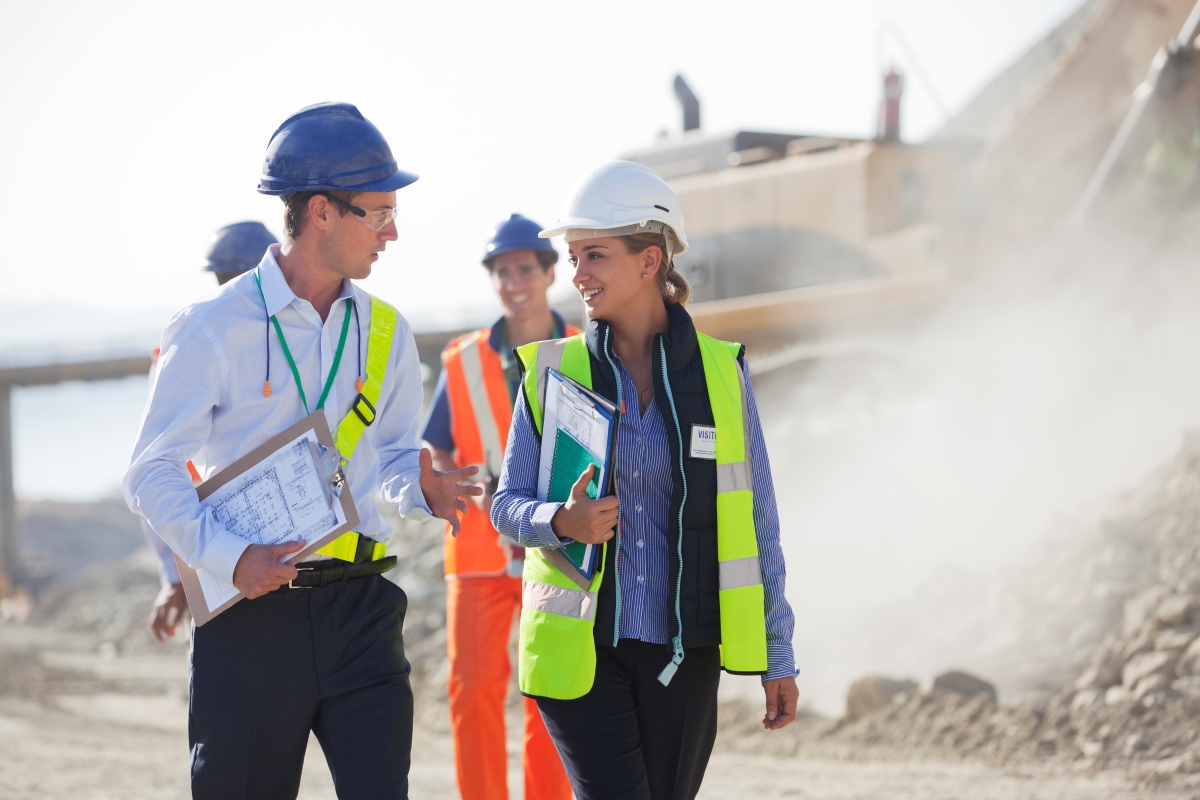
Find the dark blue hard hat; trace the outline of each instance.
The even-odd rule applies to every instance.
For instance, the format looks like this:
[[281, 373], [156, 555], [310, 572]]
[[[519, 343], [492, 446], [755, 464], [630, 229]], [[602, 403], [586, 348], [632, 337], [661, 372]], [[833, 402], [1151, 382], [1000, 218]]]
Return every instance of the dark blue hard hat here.
[[220, 273], [243, 273], [256, 267], [262, 259], [268, 247], [279, 240], [260, 222], [247, 221], [228, 225], [218, 230], [214, 235], [206, 256], [205, 270]]
[[482, 261], [486, 265], [494, 258], [505, 253], [520, 250], [531, 250], [552, 255], [547, 265], [543, 260], [544, 267], [556, 263], [559, 255], [549, 240], [538, 236], [542, 227], [533, 221], [519, 214], [514, 214], [497, 225], [487, 243]]
[[419, 176], [398, 169], [387, 142], [377, 127], [364, 118], [355, 106], [347, 103], [322, 103], [307, 107], [288, 118], [273, 134], [267, 148], [258, 191], [266, 195], [283, 196], [305, 191], [390, 192], [415, 182]]

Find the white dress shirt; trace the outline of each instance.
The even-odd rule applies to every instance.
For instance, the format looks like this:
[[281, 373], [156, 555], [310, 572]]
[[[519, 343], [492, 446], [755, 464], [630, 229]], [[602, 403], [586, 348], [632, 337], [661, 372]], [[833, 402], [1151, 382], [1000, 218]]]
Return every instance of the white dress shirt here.
[[[361, 336], [356, 335], [353, 315], [342, 359], [324, 407], [331, 431], [335, 430], [356, 397], [357, 364], [365, 362], [371, 312], [370, 296], [347, 279], [324, 324], [311, 304], [293, 294], [275, 259], [280, 245], [272, 245], [260, 263], [261, 295], [252, 271], [244, 274], [174, 316], [164, 335], [157, 369], [129, 468], [123, 479], [123, 492], [131, 511], [144, 517], [168, 545], [189, 566], [202, 567], [229, 581], [247, 543], [200, 507], [185, 463], [190, 458], [204, 479], [303, 418], [307, 414], [273, 325], [268, 335], [268, 314], [275, 315], [283, 330], [311, 408], [318, 402], [337, 348], [349, 297], [357, 307]], [[346, 477], [361, 520], [358, 531], [386, 544], [392, 532], [375, 507], [374, 494], [399, 507], [400, 515], [422, 519], [429, 511], [419, 485], [419, 430], [422, 389], [419, 359], [409, 324], [398, 315], [392, 349], [374, 423], [365, 430], [346, 469]], [[270, 397], [264, 397], [268, 340], [270, 349]]]

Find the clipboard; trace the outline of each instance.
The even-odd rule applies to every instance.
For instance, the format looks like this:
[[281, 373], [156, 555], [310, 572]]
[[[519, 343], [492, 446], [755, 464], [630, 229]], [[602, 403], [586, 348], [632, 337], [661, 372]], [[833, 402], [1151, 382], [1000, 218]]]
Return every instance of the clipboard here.
[[[198, 500], [203, 503], [221, 489], [308, 434], [327, 450], [322, 457], [314, 446], [309, 448], [315, 469], [326, 485], [322, 487], [329, 502], [340, 507], [344, 521], [309, 542], [304, 549], [286, 559], [289, 564], [299, 562], [345, 533], [356, 528], [360, 520], [350, 489], [341, 477], [341, 486], [333, 485], [340, 475], [340, 461], [324, 411], [319, 409], [224, 468], [196, 487]], [[200, 627], [245, 597], [239, 591], [215, 608], [211, 608], [198, 572], [174, 555], [194, 624]], [[206, 508], [205, 513], [214, 513]]]
[[[538, 472], [537, 498], [544, 502], [562, 502], [566, 500], [573, 485], [589, 464], [596, 468], [586, 493], [594, 499], [613, 493], [614, 470], [613, 457], [617, 435], [618, 415], [616, 406], [605, 398], [551, 367], [547, 369], [546, 389], [543, 414], [543, 429]], [[573, 541], [558, 550], [543, 550], [542, 555], [582, 588], [587, 589], [602, 557], [602, 546]]]

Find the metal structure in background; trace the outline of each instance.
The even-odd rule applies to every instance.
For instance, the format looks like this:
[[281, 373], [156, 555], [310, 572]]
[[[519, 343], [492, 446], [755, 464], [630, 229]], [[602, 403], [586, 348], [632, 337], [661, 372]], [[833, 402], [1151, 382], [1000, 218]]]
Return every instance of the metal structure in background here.
[[42, 386], [74, 381], [102, 381], [148, 374], [152, 364], [151, 355], [145, 354], [0, 367], [0, 588], [23, 585], [26, 576], [19, 556], [14, 475], [12, 400], [12, 388]]
[[[1135, 91], [1133, 102], [1120, 127], [1096, 169], [1072, 215], [1072, 222], [1082, 223], [1105, 191], [1126, 188], [1134, 171], [1156, 166], [1147, 162], [1161, 161], [1158, 172], [1191, 172], [1195, 166], [1197, 146], [1195, 138], [1200, 129], [1197, 103], [1200, 94], [1195, 43], [1200, 32], [1200, 2], [1196, 3], [1176, 38], [1160, 50], [1152, 63], [1146, 79]], [[1175, 175], [1183, 180], [1191, 175]]]

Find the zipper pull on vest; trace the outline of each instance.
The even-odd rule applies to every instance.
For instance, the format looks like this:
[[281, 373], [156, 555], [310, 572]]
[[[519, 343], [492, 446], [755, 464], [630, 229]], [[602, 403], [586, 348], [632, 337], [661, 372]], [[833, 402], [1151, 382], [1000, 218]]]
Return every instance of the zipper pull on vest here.
[[658, 676], [657, 680], [663, 685], [667, 687], [678, 670], [679, 665], [684, 659], [684, 653], [680, 637], [676, 636], [672, 640], [674, 651], [673, 659], [666, 666]]

